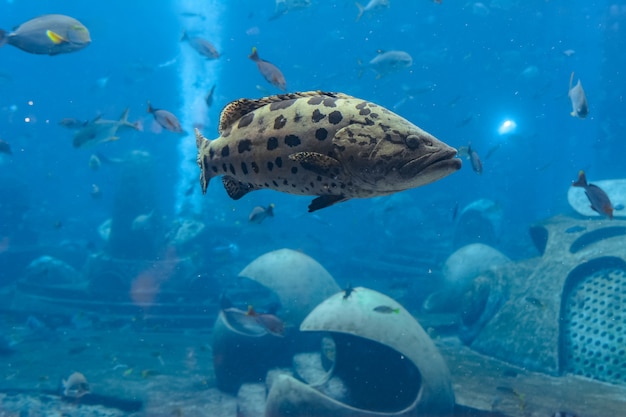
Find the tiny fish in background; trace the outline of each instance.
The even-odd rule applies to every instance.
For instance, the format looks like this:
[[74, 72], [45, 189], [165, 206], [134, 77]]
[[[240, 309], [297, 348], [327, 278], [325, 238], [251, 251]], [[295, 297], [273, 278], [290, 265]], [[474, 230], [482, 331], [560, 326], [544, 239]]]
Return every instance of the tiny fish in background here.
[[88, 29], [81, 23], [77, 20], [69, 16], [58, 14], [47, 14], [32, 19], [18, 26], [13, 32], [8, 33], [0, 28], [0, 47], [8, 44], [16, 47], [26, 52], [34, 54], [41, 54], [54, 55], [73, 52], [84, 48], [91, 43], [90, 35]]
[[345, 300], [348, 299], [355, 290], [350, 283], [349, 283], [345, 289], [343, 290], [344, 294], [342, 298]]
[[599, 187], [593, 184], [589, 184], [586, 179], [586, 175], [582, 169], [579, 173], [578, 179], [572, 183], [572, 186], [583, 188], [590, 203], [590, 207], [599, 214], [608, 216], [611, 220], [613, 217], [613, 212], [614, 208], [606, 192]]
[[12, 151], [9, 143], [1, 139], [0, 140], [0, 153], [8, 154], [12, 154]]
[[588, 105], [586, 96], [579, 78], [577, 84], [573, 87], [574, 72], [571, 72], [568, 95], [570, 99], [573, 109], [571, 113], [570, 112], [571, 116], [583, 119], [588, 115]]
[[207, 94], [205, 98], [205, 102], [207, 106], [207, 107], [211, 107], [213, 103], [214, 92], [216, 87], [215, 83]]
[[135, 217], [132, 222], [131, 226], [131, 230], [136, 232], [141, 231], [145, 231], [150, 229], [154, 226], [153, 222], [154, 210], [146, 214], [141, 214]]
[[308, 8], [311, 4], [311, 0], [276, 0], [275, 10], [273, 15], [268, 20], [274, 20], [287, 13], [293, 11], [302, 10]]
[[282, 91], [286, 91], [286, 81], [284, 76], [277, 66], [271, 63], [260, 58], [256, 47], [252, 47], [252, 52], [249, 56], [250, 59], [254, 61], [257, 65], [259, 71], [268, 82], [276, 87]]
[[98, 170], [101, 166], [101, 163], [102, 165], [100, 158], [95, 154], [90, 155], [89, 164], [90, 169], [94, 170], [94, 171]]
[[119, 120], [109, 120], [103, 119], [99, 116], [86, 124], [75, 132], [73, 139], [73, 146], [76, 148], [82, 148], [96, 145], [102, 143], [119, 140], [118, 131], [131, 129], [136, 130], [143, 130], [140, 122], [131, 123], [128, 119], [129, 109], [126, 109], [123, 113]]
[[90, 194], [92, 198], [97, 199], [101, 198], [102, 197], [102, 193], [98, 185], [94, 184], [92, 184], [92, 188]]
[[389, 306], [383, 305], [381, 305], [374, 308], [373, 311], [384, 314], [390, 314], [392, 313], [399, 314], [400, 310], [400, 308], [393, 308]]
[[470, 142], [467, 147], [463, 146], [459, 147], [458, 154], [459, 157], [464, 157], [470, 160], [470, 162], [474, 171], [479, 174], [482, 174], [483, 170], [483, 167], [481, 159], [475, 150], [472, 147]]
[[68, 129], [78, 129], [85, 126], [90, 122], [88, 121], [84, 121], [74, 118], [63, 118], [57, 123], [61, 126]]
[[479, 174], [482, 174], [483, 170], [483, 165], [481, 160], [479, 156], [476, 151], [472, 148], [471, 143], [468, 146], [468, 153], [471, 164], [474, 171]]
[[357, 2], [355, 3], [359, 11], [356, 19], [357, 23], [361, 18], [365, 12], [369, 12], [375, 10], [389, 7], [389, 0], [370, 0], [366, 6], [362, 6], [361, 4]]
[[82, 373], [78, 372], [73, 372], [67, 380], [62, 380], [62, 394], [64, 397], [73, 398], [77, 399], [85, 395], [90, 393], [90, 388], [88, 383], [85, 377]]
[[260, 314], [255, 311], [252, 306], [248, 306], [248, 311], [244, 311], [233, 307], [222, 309], [222, 313], [229, 324], [244, 331], [252, 335], [261, 336], [268, 334], [280, 337], [284, 337], [284, 324], [280, 318], [272, 314]]
[[375, 71], [377, 74], [376, 78], [379, 79], [386, 75], [408, 68], [412, 65], [413, 61], [411, 55], [404, 51], [396, 50], [385, 51], [381, 50], [377, 51], [378, 55], [368, 62], [368, 67]]
[[273, 203], [266, 207], [258, 206], [254, 207], [249, 216], [249, 222], [257, 224], [261, 224], [267, 217], [273, 217], [274, 215], [273, 210], [275, 206]]
[[210, 60], [216, 59], [220, 57], [219, 53], [213, 44], [206, 40], [200, 37], [193, 36], [189, 36], [186, 31], [184, 31], [180, 41], [187, 41], [191, 47], [195, 50], [201, 55]]
[[156, 109], [152, 107], [149, 100], [147, 103], [147, 112], [152, 114], [157, 124], [163, 128], [169, 131], [176, 133], [185, 133], [182, 128], [180, 123], [177, 117], [172, 113], [166, 110], [160, 109]]

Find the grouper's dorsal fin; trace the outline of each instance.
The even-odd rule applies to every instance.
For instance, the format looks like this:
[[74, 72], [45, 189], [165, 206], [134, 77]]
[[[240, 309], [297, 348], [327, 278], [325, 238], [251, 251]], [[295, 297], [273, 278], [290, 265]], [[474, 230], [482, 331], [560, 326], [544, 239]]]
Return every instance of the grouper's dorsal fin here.
[[236, 121], [240, 119], [245, 115], [257, 109], [270, 104], [282, 101], [318, 96], [322, 96], [334, 98], [347, 98], [351, 97], [343, 93], [339, 93], [316, 91], [309, 91], [305, 92], [299, 92], [283, 94], [265, 97], [258, 99], [242, 99], [236, 100], [230, 103], [223, 109], [220, 117], [219, 130], [220, 135], [226, 129], [232, 126]]

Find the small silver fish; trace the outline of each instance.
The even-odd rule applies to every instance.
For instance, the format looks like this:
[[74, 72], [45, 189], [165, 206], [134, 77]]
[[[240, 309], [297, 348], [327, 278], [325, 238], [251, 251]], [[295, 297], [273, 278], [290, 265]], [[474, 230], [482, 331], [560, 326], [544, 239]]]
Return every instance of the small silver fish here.
[[468, 153], [471, 164], [474, 171], [479, 174], [482, 174], [483, 170], [483, 165], [481, 160], [479, 156], [476, 151], [472, 148], [471, 144], [472, 143], [468, 144]]
[[62, 380], [62, 395], [65, 397], [77, 399], [85, 395], [90, 393], [90, 388], [88, 383], [85, 377], [82, 373], [78, 372], [73, 372], [67, 380]]
[[153, 221], [154, 209], [150, 213], [146, 214], [141, 214], [135, 217], [131, 225], [131, 230], [136, 232], [149, 230], [153, 225]]
[[154, 118], [158, 125], [167, 130], [176, 133], [185, 133], [177, 117], [172, 113], [166, 110], [160, 109], [156, 109], [152, 107], [149, 100], [147, 103], [147, 112], [152, 114]]
[[136, 130], [141, 130], [141, 126], [139, 122], [132, 123], [128, 121], [129, 109], [126, 109], [119, 120], [109, 120], [101, 119], [99, 115], [96, 119], [90, 121], [76, 132], [73, 139], [73, 146], [77, 148], [92, 146], [101, 143], [118, 140], [118, 131], [131, 129]]
[[274, 20], [287, 13], [293, 11], [302, 10], [309, 7], [311, 4], [311, 0], [276, 0], [275, 10], [273, 15], [268, 20]]
[[191, 47], [195, 50], [201, 55], [210, 60], [217, 59], [221, 56], [214, 45], [207, 40], [200, 37], [194, 36], [189, 36], [186, 31], [184, 31], [180, 41], [187, 41]]
[[587, 116], [589, 111], [588, 106], [587, 99], [580, 80], [578, 80], [577, 84], [573, 87], [574, 72], [571, 73], [568, 95], [570, 99], [572, 105], [572, 109], [571, 116], [583, 119]]
[[391, 73], [396, 72], [409, 67], [412, 65], [412, 59], [411, 55], [404, 51], [394, 50], [389, 51], [378, 51], [378, 55], [369, 62], [368, 66], [377, 73], [377, 78], [380, 78]]
[[268, 82], [276, 87], [282, 91], [286, 91], [286, 81], [284, 76], [280, 70], [277, 66], [271, 63], [260, 58], [256, 47], [252, 47], [252, 52], [249, 56], [250, 59], [254, 61], [257, 65], [259, 71]]
[[388, 8], [389, 6], [389, 0], [370, 0], [366, 6], [362, 6], [360, 3], [356, 2], [356, 5], [359, 11], [356, 19], [357, 23], [361, 18], [365, 12], [368, 12], [379, 9]]
[[249, 222], [257, 224], [261, 224], [267, 217], [273, 217], [274, 215], [273, 210], [275, 206], [274, 204], [270, 204], [266, 207], [258, 206], [254, 207], [249, 216]]

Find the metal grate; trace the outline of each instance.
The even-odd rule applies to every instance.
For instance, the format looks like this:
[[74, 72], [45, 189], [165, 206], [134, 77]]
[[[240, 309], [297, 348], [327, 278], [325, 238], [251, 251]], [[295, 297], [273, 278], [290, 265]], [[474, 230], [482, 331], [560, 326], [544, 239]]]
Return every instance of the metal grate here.
[[564, 364], [564, 371], [611, 383], [626, 385], [626, 271], [619, 269], [604, 269], [586, 277], [574, 287], [564, 308], [563, 344]]

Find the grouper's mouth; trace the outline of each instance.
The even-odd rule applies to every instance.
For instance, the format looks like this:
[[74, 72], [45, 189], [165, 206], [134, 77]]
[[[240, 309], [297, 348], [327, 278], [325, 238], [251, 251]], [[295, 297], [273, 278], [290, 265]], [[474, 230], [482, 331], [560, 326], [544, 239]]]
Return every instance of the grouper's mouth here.
[[433, 177], [432, 181], [448, 175], [460, 169], [462, 165], [461, 159], [456, 158], [457, 152], [452, 146], [438, 151], [424, 155], [409, 162], [399, 169], [403, 174], [411, 177], [422, 176]]

